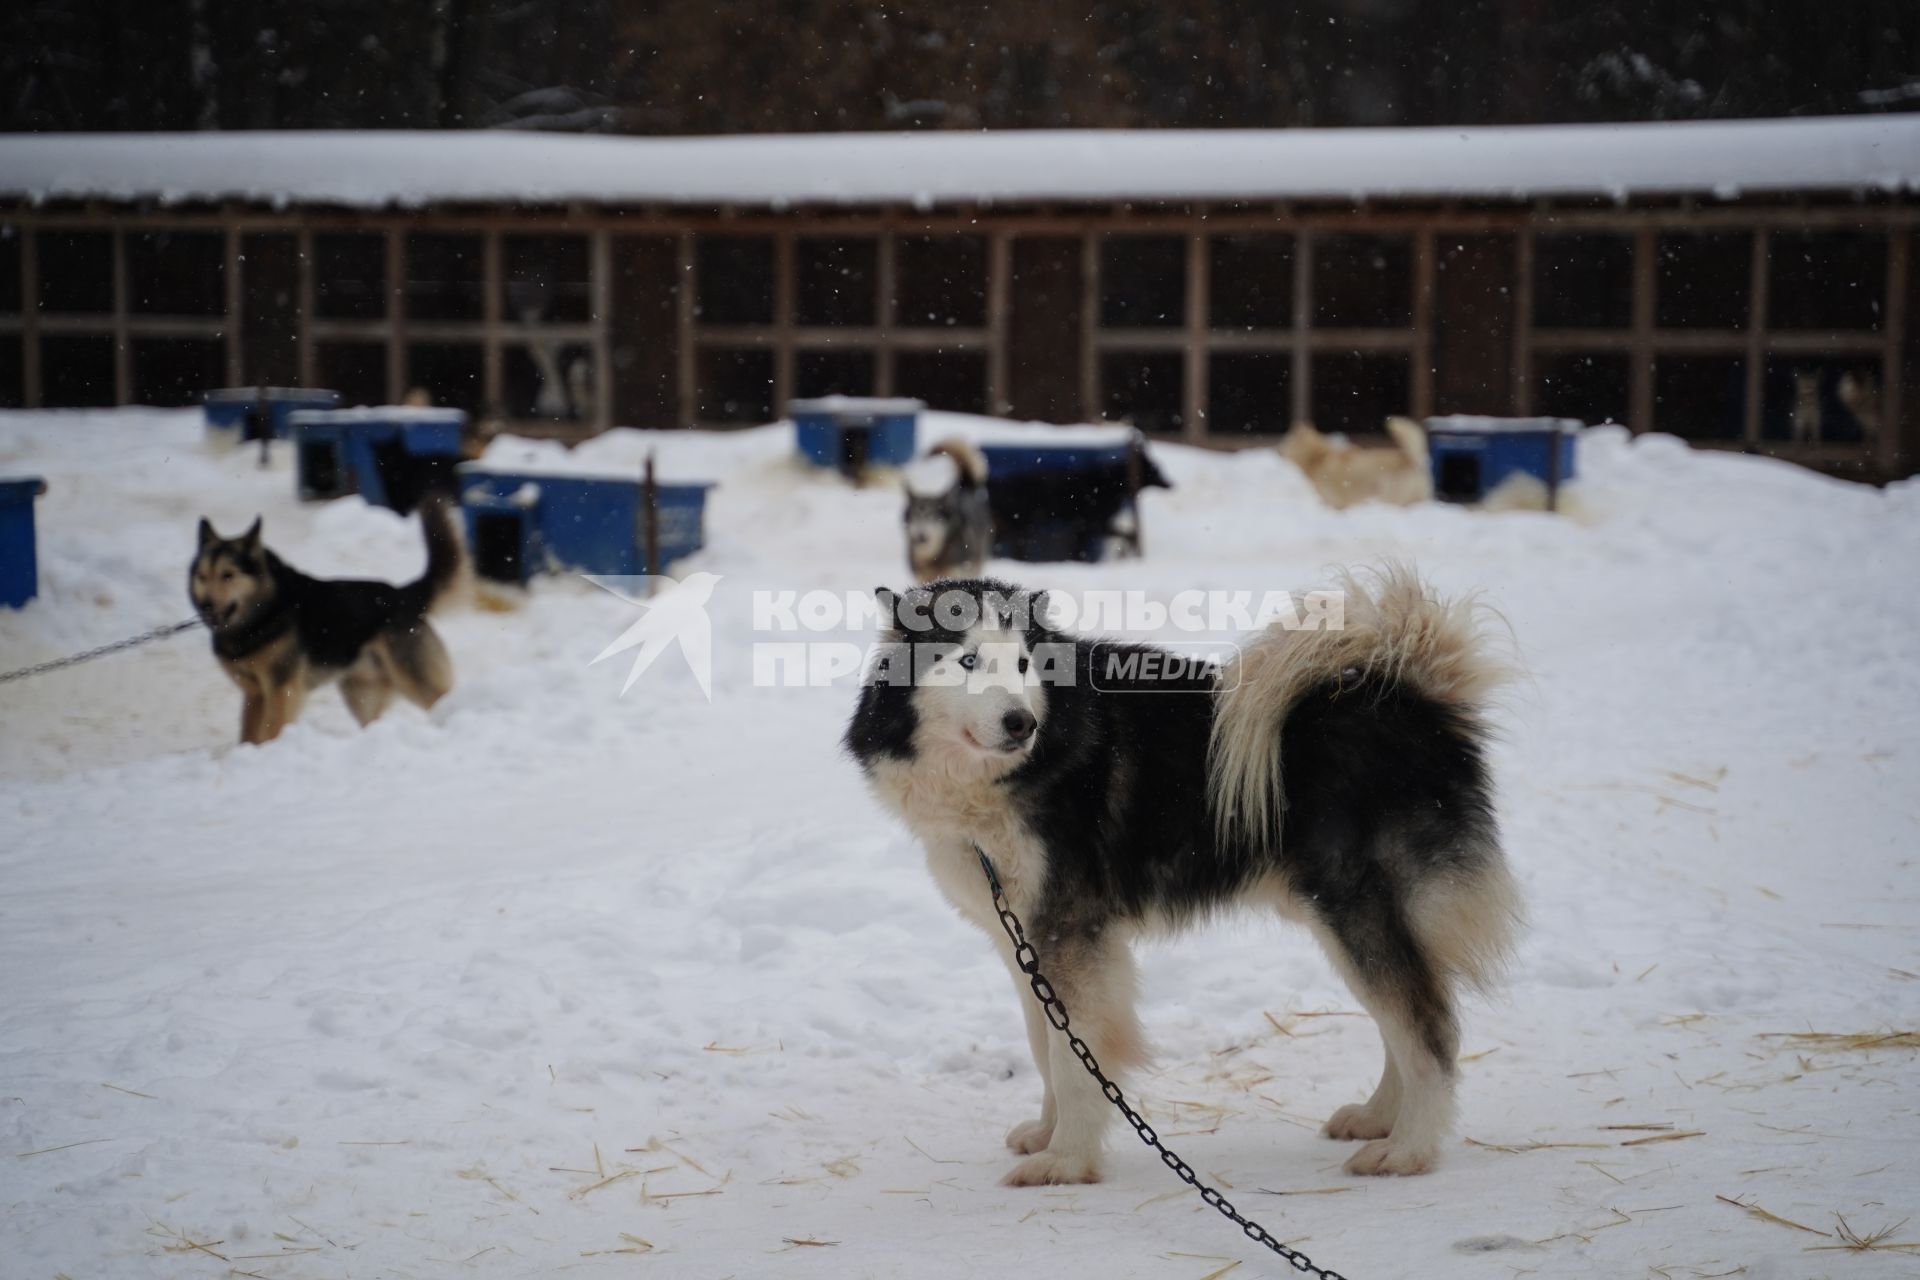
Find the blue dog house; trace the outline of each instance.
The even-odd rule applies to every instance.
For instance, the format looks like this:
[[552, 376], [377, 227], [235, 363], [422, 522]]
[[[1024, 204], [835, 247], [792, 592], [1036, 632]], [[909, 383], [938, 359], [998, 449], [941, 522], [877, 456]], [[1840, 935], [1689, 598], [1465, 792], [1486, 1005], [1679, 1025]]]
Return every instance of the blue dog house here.
[[[1114, 513], [1127, 512], [1137, 521], [1133, 496], [1125, 492], [1127, 463], [1134, 444], [1123, 440], [1114, 444], [1084, 443], [985, 445], [980, 448], [988, 465], [988, 488], [994, 512], [993, 556], [1032, 562], [1102, 561], [1113, 533], [1104, 520], [1089, 520], [1110, 507]], [[1071, 511], [1054, 515], [1063, 499]], [[1110, 501], [1101, 501], [1102, 490], [1108, 490]]]
[[638, 575], [648, 572], [650, 558], [657, 572], [704, 546], [704, 505], [711, 483], [661, 483], [654, 486], [659, 549], [657, 557], [648, 556], [646, 485], [639, 479], [502, 470], [471, 463], [458, 467], [458, 481], [476, 573], [490, 580], [523, 583], [537, 572], [571, 571], [603, 575]]
[[791, 401], [788, 410], [795, 423], [796, 443], [800, 454], [815, 466], [835, 469], [856, 480], [868, 465], [900, 466], [912, 460], [915, 452], [918, 416], [925, 406], [920, 400], [835, 396]]
[[296, 450], [296, 481], [298, 494], [304, 500], [323, 500], [358, 492], [370, 503], [408, 514], [428, 490], [451, 488], [467, 419], [463, 410], [389, 406], [338, 410], [300, 410], [290, 415]]
[[338, 405], [342, 396], [336, 391], [321, 389], [255, 387], [218, 389], [204, 393], [204, 410], [209, 430], [237, 442], [267, 438], [287, 439], [292, 436], [290, 416], [298, 410], [331, 409]]
[[37, 477], [0, 478], [0, 605], [19, 608], [37, 596], [37, 546], [34, 501], [46, 491], [45, 481]]
[[1515, 472], [1533, 476], [1547, 487], [1549, 509], [1553, 508], [1559, 487], [1575, 476], [1576, 438], [1583, 425], [1578, 420], [1549, 418], [1499, 418], [1472, 416], [1441, 416], [1426, 420], [1434, 493], [1439, 500], [1462, 503], [1478, 503]]

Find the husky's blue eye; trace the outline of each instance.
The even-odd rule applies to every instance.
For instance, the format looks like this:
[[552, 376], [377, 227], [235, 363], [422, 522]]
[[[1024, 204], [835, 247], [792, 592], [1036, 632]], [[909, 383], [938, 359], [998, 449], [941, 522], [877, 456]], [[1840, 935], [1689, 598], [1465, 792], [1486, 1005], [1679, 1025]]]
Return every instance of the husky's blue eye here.
[[958, 658], [958, 663], [962, 669], [970, 671], [977, 667], [978, 660], [976, 655], [972, 653], [964, 653]]

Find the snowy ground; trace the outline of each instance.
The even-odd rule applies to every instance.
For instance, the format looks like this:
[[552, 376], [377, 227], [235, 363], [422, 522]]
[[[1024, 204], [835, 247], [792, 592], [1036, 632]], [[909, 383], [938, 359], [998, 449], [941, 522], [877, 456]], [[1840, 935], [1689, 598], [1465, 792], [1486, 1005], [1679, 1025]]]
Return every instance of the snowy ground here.
[[[1013, 993], [983, 940], [943, 908], [908, 838], [881, 820], [836, 745], [852, 689], [753, 687], [749, 595], [758, 587], [859, 591], [901, 579], [897, 497], [800, 471], [777, 429], [724, 437], [615, 435], [584, 451], [604, 466], [658, 446], [663, 477], [719, 479], [699, 568], [718, 574], [712, 705], [670, 654], [621, 699], [624, 663], [587, 664], [635, 612], [578, 580], [541, 580], [521, 606], [446, 615], [459, 686], [430, 716], [404, 705], [363, 733], [329, 693], [277, 744], [234, 749], [239, 699], [193, 635], [0, 691], [0, 1272], [9, 1277], [928, 1276], [1210, 1277], [1281, 1273], [1118, 1135], [1104, 1184], [1055, 1191], [1003, 1190], [1001, 1133], [1038, 1102]], [[1446, 590], [1481, 588], [1510, 622], [1528, 669], [1497, 754], [1508, 843], [1533, 919], [1508, 995], [1470, 1014], [1460, 1132], [1432, 1177], [1357, 1182], [1313, 1127], [1370, 1087], [1377, 1041], [1303, 934], [1251, 919], [1148, 950], [1144, 1014], [1161, 1056], [1136, 1091], [1174, 1146], [1283, 1238], [1350, 1276], [1855, 1277], [1920, 1274], [1920, 1253], [1836, 1249], [1838, 1225], [1920, 1241], [1920, 1068], [1913, 1047], [1839, 1047], [1790, 1035], [1920, 1029], [1920, 663], [1920, 486], [1875, 492], [1775, 464], [1606, 432], [1583, 442], [1583, 520], [1427, 509], [1327, 512], [1277, 457], [1159, 450], [1177, 490], [1147, 498], [1147, 560], [1096, 567], [995, 566], [1036, 584], [1146, 589], [1310, 587], [1333, 566], [1409, 554]], [[41, 473], [42, 598], [0, 620], [0, 670], [187, 616], [183, 579], [198, 514], [231, 532], [263, 510], [269, 543], [310, 572], [407, 576], [419, 568], [417, 529], [355, 500], [299, 507], [287, 471], [205, 451], [192, 413], [0, 414], [0, 473]]]

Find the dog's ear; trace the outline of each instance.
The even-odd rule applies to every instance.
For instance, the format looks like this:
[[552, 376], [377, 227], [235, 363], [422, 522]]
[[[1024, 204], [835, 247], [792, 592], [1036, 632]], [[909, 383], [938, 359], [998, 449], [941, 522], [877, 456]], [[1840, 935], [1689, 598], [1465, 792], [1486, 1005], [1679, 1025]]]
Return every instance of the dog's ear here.
[[261, 544], [263, 518], [257, 515], [255, 520], [241, 537], [240, 541], [250, 550], [258, 550]]
[[197, 533], [199, 548], [203, 549], [219, 541], [219, 536], [207, 518], [203, 517], [199, 521]]
[[1028, 606], [1028, 628], [1033, 631], [1052, 630], [1048, 617], [1050, 605], [1050, 592], [1045, 589], [1029, 593]]
[[897, 593], [884, 586], [874, 588], [874, 595], [881, 609], [883, 624], [887, 630], [898, 630], [899, 624], [898, 604], [899, 600]]

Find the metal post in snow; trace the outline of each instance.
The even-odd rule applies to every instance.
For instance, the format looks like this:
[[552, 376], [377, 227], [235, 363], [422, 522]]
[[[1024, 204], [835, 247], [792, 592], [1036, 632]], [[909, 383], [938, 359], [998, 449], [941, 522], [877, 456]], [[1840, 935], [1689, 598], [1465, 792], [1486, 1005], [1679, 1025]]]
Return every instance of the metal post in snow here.
[[660, 572], [659, 541], [659, 526], [654, 452], [649, 450], [644, 465], [642, 493], [645, 544], [645, 571], [648, 577], [648, 594], [652, 595], [657, 586], [657, 579]]
[[1547, 493], [1546, 508], [1549, 513], [1557, 512], [1558, 495], [1562, 477], [1561, 448], [1566, 434], [1559, 424], [1555, 421], [1549, 439], [1549, 450], [1547, 462]]

